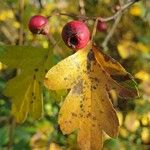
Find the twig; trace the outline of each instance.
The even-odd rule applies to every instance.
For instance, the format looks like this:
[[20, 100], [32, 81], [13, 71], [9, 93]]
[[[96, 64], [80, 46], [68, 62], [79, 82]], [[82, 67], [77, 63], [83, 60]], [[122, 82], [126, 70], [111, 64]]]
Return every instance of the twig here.
[[89, 16], [79, 15], [68, 13], [70, 14], [66, 13], [56, 12], [50, 16], [46, 17], [49, 18], [53, 16], [66, 16], [76, 19], [91, 20], [97, 21], [96, 20], [98, 17], [99, 19], [98, 20], [105, 22], [109, 21], [114, 20], [120, 15], [120, 13], [124, 12], [124, 11], [136, 2], [138, 1], [136, 0], [132, 0], [132, 1], [122, 6], [120, 10], [119, 10], [113, 15], [109, 17], [103, 18], [99, 16]]
[[24, 35], [23, 28], [23, 20], [24, 6], [24, 0], [20, 0], [19, 3], [19, 19], [20, 23], [19, 36], [19, 45], [22, 45], [23, 43], [23, 33]]
[[86, 14], [85, 9], [85, 7], [84, 0], [79, 0], [79, 10], [81, 15], [85, 15]]
[[124, 6], [121, 0], [119, 0], [119, 1], [121, 8], [114, 16], [115, 21], [109, 32], [105, 38], [102, 44], [103, 49], [106, 51], [108, 50], [107, 45], [109, 41], [113, 35], [115, 30], [116, 29], [118, 24], [120, 21], [124, 10], [136, 2], [136, 0], [134, 0], [125, 5]]
[[44, 9], [43, 8], [42, 0], [38, 0], [40, 8], [40, 9]]
[[113, 35], [116, 28], [121, 19], [122, 15], [121, 13], [119, 16], [118, 15], [112, 27], [107, 35], [104, 40], [102, 44], [103, 49], [106, 51], [107, 51], [107, 45], [110, 39]]
[[92, 33], [91, 41], [93, 41], [93, 39], [96, 33], [97, 27], [98, 22], [99, 18], [97, 18], [94, 24], [93, 30]]
[[12, 150], [13, 144], [13, 138], [14, 140], [13, 136], [15, 125], [15, 121], [13, 117], [10, 118], [10, 122], [9, 135], [9, 141], [8, 145], [7, 150]]
[[57, 50], [59, 54], [63, 55], [63, 51], [62, 50], [59, 46], [58, 43], [53, 36], [49, 33], [49, 35], [47, 37], [49, 45], [50, 47], [51, 43], [54, 47], [56, 47]]

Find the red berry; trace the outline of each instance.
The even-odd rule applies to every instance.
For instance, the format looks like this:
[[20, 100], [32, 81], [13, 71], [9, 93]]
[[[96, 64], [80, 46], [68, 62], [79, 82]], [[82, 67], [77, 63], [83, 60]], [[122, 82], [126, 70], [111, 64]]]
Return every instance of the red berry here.
[[48, 19], [45, 17], [40, 15], [36, 15], [34, 16], [33, 16], [30, 18], [28, 26], [31, 32], [35, 34], [40, 34], [47, 35], [49, 32], [49, 28]]
[[97, 27], [98, 31], [103, 32], [107, 30], [107, 26], [106, 22], [98, 21]]
[[63, 27], [62, 34], [62, 38], [66, 45], [71, 48], [75, 50], [78, 50], [84, 48], [86, 46], [90, 39], [90, 33], [88, 28], [84, 22], [80, 21], [74, 21], [76, 20], [72, 21], [68, 23]]

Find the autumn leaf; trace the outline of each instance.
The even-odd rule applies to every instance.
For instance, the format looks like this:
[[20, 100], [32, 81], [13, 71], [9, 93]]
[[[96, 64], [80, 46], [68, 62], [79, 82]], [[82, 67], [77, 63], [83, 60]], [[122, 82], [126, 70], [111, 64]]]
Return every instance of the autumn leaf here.
[[135, 84], [133, 80], [131, 75], [116, 61], [110, 57], [104, 54], [94, 45], [89, 44], [89, 45], [86, 49], [78, 51], [74, 54], [65, 59], [60, 62], [55, 66], [50, 69], [46, 75], [45, 84], [50, 90], [71, 89], [63, 104], [61, 108], [59, 113], [59, 117], [58, 121], [61, 129], [64, 134], [69, 134], [72, 132], [77, 130], [78, 134], [78, 142], [80, 150], [98, 150], [102, 148], [102, 135], [104, 131], [111, 137], [117, 137], [119, 124], [115, 109], [113, 107], [110, 97], [110, 90], [114, 89], [120, 97], [127, 98], [131, 97], [132, 98], [138, 95], [136, 88], [130, 88], [126, 86], [123, 86], [122, 82], [127, 80], [131, 80]]
[[29, 47], [31, 46], [0, 46], [1, 49], [0, 54], [0, 61], [6, 65], [11, 68], [16, 68], [18, 71], [18, 75], [7, 82], [5, 91], [5, 95], [11, 98], [12, 100], [12, 114], [16, 119], [17, 122], [23, 122], [26, 118], [29, 113], [33, 119], [37, 119], [41, 117], [43, 112], [43, 108], [42, 91], [41, 93], [43, 81], [45, 75], [45, 71], [50, 67], [52, 66], [52, 59], [48, 49]]

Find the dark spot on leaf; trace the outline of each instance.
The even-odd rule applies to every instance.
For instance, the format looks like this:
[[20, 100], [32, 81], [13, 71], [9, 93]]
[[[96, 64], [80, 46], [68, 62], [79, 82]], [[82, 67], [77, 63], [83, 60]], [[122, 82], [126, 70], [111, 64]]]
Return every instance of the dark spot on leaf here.
[[29, 102], [32, 104], [33, 102], [33, 100]]
[[94, 80], [99, 83], [99, 79], [95, 77]]
[[36, 72], [40, 69], [37, 68], [35, 68], [34, 71]]
[[65, 77], [64, 80], [67, 80], [67, 77]]
[[87, 62], [87, 70], [90, 71], [91, 69], [91, 63], [89, 62]]
[[90, 112], [86, 115], [88, 119], [90, 116], [91, 118], [91, 113]]
[[97, 89], [97, 87], [95, 86], [93, 86], [93, 89]]
[[87, 71], [85, 70], [82, 71], [85, 73], [87, 73]]
[[83, 104], [80, 104], [80, 108], [83, 108]]
[[95, 58], [94, 54], [92, 50], [90, 50], [87, 56], [88, 61], [94, 61], [95, 59]]
[[92, 124], [93, 127], [95, 127], [95, 124]]
[[77, 117], [77, 114], [73, 112], [71, 113], [73, 117]]
[[104, 55], [104, 59], [107, 63], [111, 58], [109, 56], [103, 53]]
[[105, 84], [105, 88], [108, 93], [109, 91], [109, 89], [107, 84]]
[[91, 65], [91, 61], [95, 61], [95, 57], [93, 52], [94, 51], [90, 50], [87, 56], [87, 70], [91, 72], [92, 72]]
[[80, 115], [81, 119], [83, 116], [81, 113]]
[[96, 117], [94, 116], [91, 118], [94, 120], [96, 120]]

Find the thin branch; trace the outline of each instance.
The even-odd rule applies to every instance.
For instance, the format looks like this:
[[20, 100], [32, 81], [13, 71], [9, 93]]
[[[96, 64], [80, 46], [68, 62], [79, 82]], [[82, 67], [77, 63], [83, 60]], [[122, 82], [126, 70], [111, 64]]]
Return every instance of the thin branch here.
[[104, 40], [102, 44], [103, 49], [106, 51], [107, 51], [107, 45], [110, 39], [113, 35], [116, 28], [121, 19], [122, 15], [123, 14], [119, 14], [119, 17], [118, 15], [112, 27], [107, 35]]
[[24, 0], [20, 0], [19, 3], [19, 19], [20, 23], [19, 36], [19, 45], [23, 45], [23, 35], [24, 37], [23, 33], [24, 35], [23, 28], [23, 20], [24, 6]]
[[81, 15], [85, 15], [86, 14], [85, 9], [85, 7], [84, 0], [79, 0], [79, 10]]
[[58, 44], [59, 42], [55, 40], [55, 38], [49, 33], [47, 37], [47, 39], [50, 47], [51, 44], [56, 48], [58, 53], [62, 55], [63, 55], [63, 51], [59, 46]]
[[90, 20], [94, 20], [94, 22], [97, 18], [101, 21], [105, 22], [109, 21], [114, 20], [120, 15], [120, 13], [124, 12], [124, 11], [136, 2], [138, 1], [136, 0], [132, 0], [132, 1], [122, 6], [120, 10], [119, 10], [113, 15], [109, 17], [103, 18], [99, 16], [90, 16], [78, 15], [69, 13], [68, 15], [68, 13], [64, 13], [58, 12], [55, 13], [50, 16], [46, 17], [49, 18], [53, 16], [67, 16], [75, 19]]
[[40, 8], [41, 9], [45, 8], [43, 7], [42, 0], [38, 0]]
[[125, 5], [123, 5], [123, 1], [119, 0], [119, 1], [121, 8], [114, 16], [115, 18], [116, 16], [116, 18], [110, 30], [104, 40], [102, 44], [103, 49], [106, 51], [108, 50], [108, 49], [107, 45], [109, 41], [113, 35], [117, 27], [117, 26], [119, 23], [121, 19], [123, 13], [123, 9], [124, 10], [130, 6], [134, 3], [136, 2], [134, 1], [133, 1]]
[[16, 123], [15, 124], [15, 120], [12, 116], [10, 119], [10, 123], [9, 134], [9, 141], [8, 145], [7, 150], [12, 150], [13, 146], [14, 137], [13, 139], [15, 125]]
[[97, 30], [97, 26], [99, 18], [98, 17], [94, 23], [94, 25], [92, 33], [91, 41], [93, 41], [95, 35]]

